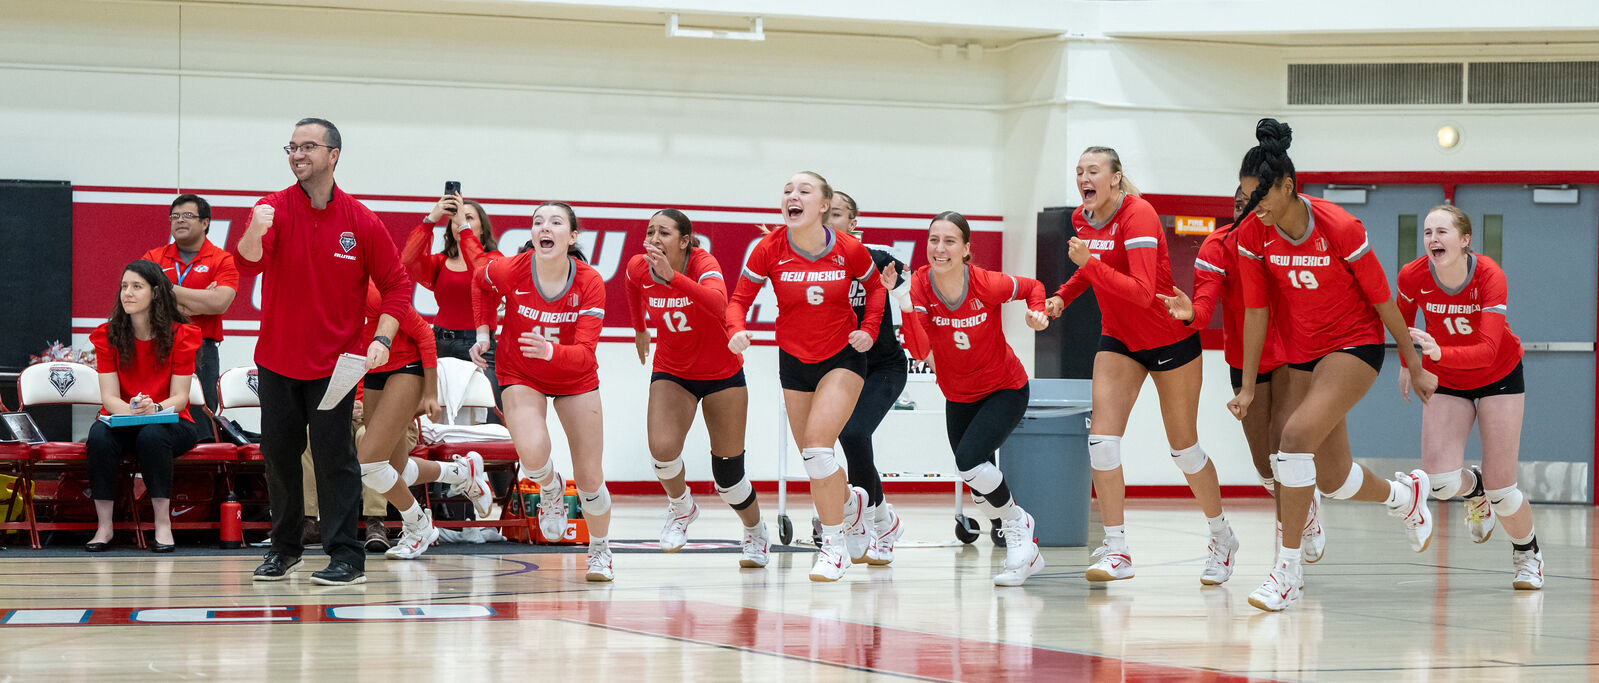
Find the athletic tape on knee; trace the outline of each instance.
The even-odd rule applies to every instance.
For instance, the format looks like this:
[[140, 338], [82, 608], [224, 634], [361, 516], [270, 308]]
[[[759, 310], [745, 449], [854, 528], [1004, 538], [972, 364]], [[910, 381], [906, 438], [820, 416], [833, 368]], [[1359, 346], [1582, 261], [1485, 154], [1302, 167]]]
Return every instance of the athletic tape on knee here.
[[1001, 471], [992, 463], [984, 462], [970, 469], [961, 472], [961, 476], [974, 493], [981, 494], [985, 497], [999, 487], [1004, 481]]
[[408, 457], [404, 467], [400, 474], [400, 478], [404, 481], [407, 487], [414, 486], [419, 476], [419, 468], [415, 461]]
[[1088, 438], [1088, 449], [1092, 469], [1102, 471], [1114, 470], [1121, 466], [1120, 446], [1122, 437], [1090, 434]]
[[390, 490], [399, 479], [399, 473], [386, 461], [361, 464], [361, 478], [364, 485], [368, 488], [380, 493], [384, 493]]
[[608, 512], [611, 506], [611, 498], [607, 488], [603, 483], [597, 492], [578, 491], [582, 510], [585, 516], [591, 516], [602, 515]]
[[684, 467], [682, 459], [678, 456], [669, 461], [663, 461], [652, 458], [652, 463], [655, 474], [659, 480], [664, 481], [670, 480], [676, 477], [683, 472]]
[[711, 460], [712, 473], [718, 495], [735, 510], [744, 510], [755, 502], [756, 494], [751, 483], [745, 474], [744, 453], [727, 458], [713, 456]]
[[1273, 455], [1272, 462], [1276, 481], [1286, 488], [1300, 488], [1314, 486], [1316, 482], [1316, 469], [1313, 459], [1313, 455], [1309, 453], [1286, 453], [1280, 452]]
[[1519, 511], [1524, 502], [1524, 496], [1516, 484], [1503, 488], [1486, 491], [1493, 512], [1501, 517], [1509, 516]]
[[1171, 453], [1173, 461], [1181, 471], [1189, 475], [1197, 474], [1202, 471], [1208, 461], [1208, 457], [1198, 443], [1192, 446]]
[[536, 469], [530, 470], [519, 464], [519, 467], [522, 477], [537, 483], [543, 482], [553, 474], [553, 460], [547, 460], [545, 464]]
[[[1257, 471], [1257, 476], [1262, 486], [1266, 489], [1268, 493], [1274, 496], [1276, 495], [1276, 481], [1274, 476], [1260, 476]], [[1275, 474], [1275, 467], [1273, 467], [1273, 474]]]
[[1357, 493], [1364, 483], [1365, 473], [1363, 468], [1357, 463], [1352, 462], [1345, 480], [1337, 489], [1326, 494], [1329, 497], [1337, 499], [1351, 499]]
[[805, 471], [810, 479], [817, 480], [830, 476], [840, 468], [836, 461], [833, 448], [804, 448], [801, 453]]
[[1433, 498], [1439, 500], [1450, 500], [1460, 493], [1463, 476], [1462, 470], [1456, 470], [1439, 473], [1428, 473], [1430, 484], [1430, 493]]

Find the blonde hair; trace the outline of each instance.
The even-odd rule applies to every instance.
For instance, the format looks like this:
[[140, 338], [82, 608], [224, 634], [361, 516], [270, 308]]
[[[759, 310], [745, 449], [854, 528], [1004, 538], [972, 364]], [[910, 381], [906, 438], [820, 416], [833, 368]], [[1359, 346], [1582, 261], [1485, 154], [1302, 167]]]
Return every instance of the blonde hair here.
[[[1450, 204], [1442, 204], [1429, 209], [1428, 214], [1441, 211], [1451, 215], [1453, 226], [1462, 234], [1469, 238], [1473, 235], [1472, 224], [1468, 215], [1457, 206]], [[1466, 247], [1466, 251], [1471, 251], [1469, 242]]]
[[1139, 196], [1141, 192], [1123, 170], [1122, 164], [1118, 154], [1114, 148], [1102, 146], [1090, 146], [1082, 154], [1102, 154], [1106, 157], [1112, 172], [1122, 174], [1118, 187], [1123, 192], [1128, 195]]

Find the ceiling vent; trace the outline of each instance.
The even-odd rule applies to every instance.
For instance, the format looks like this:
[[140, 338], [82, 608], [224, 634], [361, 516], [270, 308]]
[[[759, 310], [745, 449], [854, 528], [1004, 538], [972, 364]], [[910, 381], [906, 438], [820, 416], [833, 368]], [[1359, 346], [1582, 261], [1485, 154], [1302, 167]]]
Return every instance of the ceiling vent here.
[[1362, 64], [1290, 64], [1288, 72], [1288, 105], [1403, 105], [1458, 104], [1463, 101], [1463, 63], [1366, 63]]
[[1474, 62], [1469, 64], [1469, 104], [1538, 104], [1599, 103], [1599, 61], [1546, 61], [1542, 62]]

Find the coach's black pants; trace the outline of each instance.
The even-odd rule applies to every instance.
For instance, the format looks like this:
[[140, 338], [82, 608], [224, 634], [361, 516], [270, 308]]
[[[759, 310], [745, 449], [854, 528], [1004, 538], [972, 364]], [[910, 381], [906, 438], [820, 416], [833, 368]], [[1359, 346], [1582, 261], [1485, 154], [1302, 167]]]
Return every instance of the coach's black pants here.
[[354, 391], [350, 392], [332, 410], [316, 411], [330, 379], [296, 380], [259, 367], [259, 394], [261, 405], [262, 454], [265, 461], [272, 516], [271, 542], [273, 550], [295, 558], [302, 555], [304, 549], [301, 543], [304, 522], [301, 456], [309, 440], [317, 487], [323, 545], [328, 556], [364, 570], [364, 549], [355, 532], [362, 501], [362, 480], [353, 446], [351, 424]]
[[86, 442], [87, 465], [93, 500], [115, 500], [121, 473], [121, 462], [125, 454], [134, 455], [138, 461], [146, 490], [151, 499], [170, 498], [173, 479], [173, 462], [175, 458], [193, 448], [196, 442], [192, 427], [185, 422], [136, 425], [113, 428], [98, 419], [92, 423]]
[[892, 407], [907, 384], [908, 375], [905, 362], [870, 368], [851, 416], [838, 437], [847, 462], [849, 485], [861, 487], [866, 491], [870, 505], [880, 505], [884, 497], [880, 476], [875, 464], [873, 434]]

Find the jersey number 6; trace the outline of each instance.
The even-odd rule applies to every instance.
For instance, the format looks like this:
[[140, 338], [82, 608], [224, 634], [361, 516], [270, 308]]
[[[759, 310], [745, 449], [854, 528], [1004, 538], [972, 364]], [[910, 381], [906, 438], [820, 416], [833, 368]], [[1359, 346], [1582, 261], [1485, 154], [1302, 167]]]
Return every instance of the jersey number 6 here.
[[806, 299], [809, 304], [814, 305], [820, 305], [824, 302], [823, 291], [823, 287], [819, 285], [812, 285], [806, 289]]

